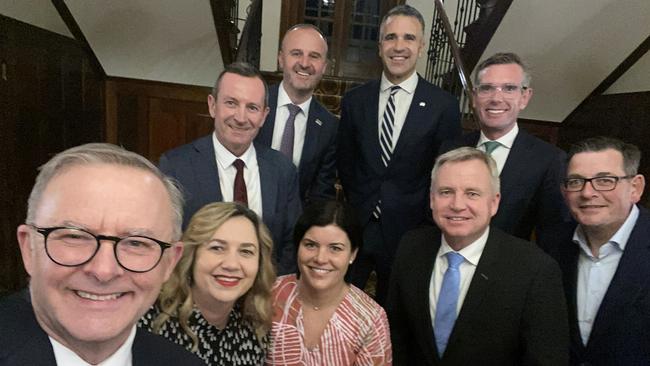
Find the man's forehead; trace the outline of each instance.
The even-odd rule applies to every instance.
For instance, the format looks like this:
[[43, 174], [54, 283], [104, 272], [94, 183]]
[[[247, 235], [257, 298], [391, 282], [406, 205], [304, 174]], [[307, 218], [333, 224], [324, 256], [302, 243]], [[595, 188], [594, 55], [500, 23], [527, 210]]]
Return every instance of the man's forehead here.
[[568, 164], [568, 174], [578, 173], [582, 171], [586, 171], [592, 174], [596, 174], [599, 172], [607, 172], [611, 173], [624, 170], [624, 165], [623, 156], [621, 152], [613, 149], [605, 149], [607, 150], [579, 152], [572, 156]]
[[422, 35], [423, 33], [422, 26], [418, 19], [415, 17], [400, 14], [396, 14], [398, 15], [389, 16], [386, 20], [382, 25], [382, 31], [385, 31], [388, 26], [392, 26], [395, 22], [399, 21], [402, 23], [410, 23], [414, 27], [409, 29], [405, 29], [402, 27], [406, 24], [401, 24], [401, 27], [398, 28], [396, 27], [386, 34], [403, 34]]

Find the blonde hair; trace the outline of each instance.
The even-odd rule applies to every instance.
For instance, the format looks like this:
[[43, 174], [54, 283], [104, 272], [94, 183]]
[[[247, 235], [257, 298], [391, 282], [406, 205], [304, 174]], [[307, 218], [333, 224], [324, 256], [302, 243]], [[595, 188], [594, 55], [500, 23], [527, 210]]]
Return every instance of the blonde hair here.
[[259, 267], [257, 275], [251, 289], [236, 302], [241, 306], [243, 320], [251, 325], [260, 344], [270, 329], [272, 316], [271, 301], [271, 289], [276, 277], [275, 271], [272, 261], [272, 238], [268, 229], [253, 211], [237, 203], [225, 202], [218, 202], [206, 205], [194, 214], [182, 238], [184, 245], [184, 252], [171, 277], [163, 286], [158, 302], [162, 312], [154, 319], [152, 326], [154, 333], [158, 333], [163, 325], [172, 317], [177, 317], [184, 332], [191, 338], [193, 345], [192, 349], [196, 352], [198, 340], [196, 335], [189, 327], [189, 318], [194, 306], [191, 290], [193, 282], [192, 275], [198, 247], [210, 240], [218, 228], [231, 218], [242, 216], [247, 218], [254, 225], [260, 248]]

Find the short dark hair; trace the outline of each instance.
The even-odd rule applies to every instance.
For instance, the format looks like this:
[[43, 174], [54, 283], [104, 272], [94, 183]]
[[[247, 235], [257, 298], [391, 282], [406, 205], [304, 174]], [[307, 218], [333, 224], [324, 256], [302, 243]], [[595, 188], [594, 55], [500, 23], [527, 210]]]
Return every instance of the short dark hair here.
[[[326, 201], [315, 201], [306, 208], [295, 224], [293, 235], [294, 249], [297, 257], [299, 246], [305, 234], [311, 227], [316, 226], [325, 227], [323, 226], [334, 225], [338, 227], [346, 233], [351, 243], [351, 251], [360, 250], [362, 243], [362, 230], [355, 211], [349, 204], [332, 200]], [[349, 282], [349, 269], [345, 276], [346, 282]]]
[[420, 24], [424, 34], [425, 23], [424, 19], [421, 13], [415, 8], [409, 5], [404, 5], [398, 5], [390, 9], [384, 16], [380, 24], [380, 37], [379, 41], [381, 42], [383, 35], [381, 34], [384, 26], [389, 17], [396, 16], [404, 16], [416, 18]]
[[226, 73], [230, 73], [245, 77], [257, 78], [263, 83], [265, 95], [264, 100], [264, 107], [268, 106], [268, 101], [269, 95], [268, 86], [262, 75], [259, 70], [250, 64], [245, 62], [237, 61], [225, 66], [224, 70], [220, 73], [213, 87], [212, 92], [213, 97], [217, 98], [219, 90], [221, 80]]
[[529, 87], [532, 79], [530, 73], [529, 67], [517, 54], [510, 52], [501, 52], [493, 55], [484, 60], [476, 67], [476, 71], [474, 75], [474, 84], [478, 85], [480, 82], [480, 76], [481, 72], [490, 66], [495, 65], [516, 64], [520, 66], [523, 70], [524, 78], [522, 82], [522, 86]]
[[590, 152], [598, 152], [610, 149], [616, 150], [622, 154], [623, 158], [623, 167], [626, 175], [633, 176], [638, 174], [638, 169], [641, 158], [641, 153], [638, 147], [634, 145], [612, 137], [600, 136], [585, 139], [571, 145], [568, 153], [567, 162], [570, 162], [573, 156], [579, 153]]

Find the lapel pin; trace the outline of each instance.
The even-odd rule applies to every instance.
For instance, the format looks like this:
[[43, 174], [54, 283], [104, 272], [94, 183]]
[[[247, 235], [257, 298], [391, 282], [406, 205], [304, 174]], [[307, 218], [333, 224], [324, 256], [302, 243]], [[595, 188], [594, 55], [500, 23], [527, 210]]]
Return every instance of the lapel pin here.
[[425, 107], [426, 105], [426, 103], [424, 102], [420, 102], [419, 105], [421, 107]]
[[322, 126], [322, 121], [320, 119], [316, 119], [315, 122], [317, 125]]

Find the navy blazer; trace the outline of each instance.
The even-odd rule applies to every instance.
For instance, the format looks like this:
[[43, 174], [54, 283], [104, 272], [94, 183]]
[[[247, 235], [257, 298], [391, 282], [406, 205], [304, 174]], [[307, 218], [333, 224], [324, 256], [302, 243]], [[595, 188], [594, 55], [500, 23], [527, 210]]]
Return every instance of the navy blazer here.
[[[29, 292], [25, 290], [2, 299], [0, 303], [0, 360], [0, 366], [57, 366], [52, 346], [47, 335], [37, 322], [29, 296]], [[193, 366], [205, 365], [199, 358], [177, 345], [160, 336], [154, 335], [138, 327], [132, 348], [132, 366], [184, 365]]]
[[[528, 133], [520, 128], [500, 175], [501, 198], [497, 214], [492, 218], [491, 225], [525, 240], [530, 240], [533, 230], [535, 230], [537, 244], [547, 252], [551, 252], [554, 246], [563, 239], [575, 224], [564, 201], [560, 188], [565, 174], [566, 154], [560, 149]], [[463, 146], [475, 147], [480, 137], [480, 131], [474, 131], [455, 141], [446, 141], [441, 148], [441, 153]]]
[[382, 221], [390, 224], [381, 226], [389, 257], [393, 254], [402, 235], [407, 231], [416, 227], [430, 218], [429, 199], [430, 173], [442, 141], [459, 137], [461, 133], [458, 100], [454, 97], [420, 77], [402, 129], [388, 167], [384, 166], [380, 156], [378, 110], [380, 87], [380, 80], [375, 80], [350, 90], [341, 101], [341, 120], [339, 124], [337, 155], [338, 172], [347, 200], [357, 209], [362, 226], [368, 222], [376, 204], [381, 199]]
[[[263, 221], [271, 232], [274, 244], [274, 256], [279, 274], [295, 273], [296, 263], [292, 234], [294, 225], [302, 210], [299, 196], [298, 177], [295, 166], [281, 153], [256, 143], [255, 148], [260, 177], [263, 217]], [[178, 181], [183, 188], [185, 199], [183, 227], [186, 227], [193, 214], [206, 204], [224, 200], [220, 188], [218, 170], [212, 137], [209, 135], [164, 153], [160, 159], [159, 166], [164, 173]]]
[[640, 211], [638, 219], [628, 240], [617, 268], [598, 310], [587, 345], [583, 344], [577, 321], [577, 283], [579, 248], [569, 237], [563, 242], [557, 253], [556, 258], [562, 269], [569, 313], [571, 336], [571, 365], [650, 365], [650, 212], [639, 206]]
[[394, 365], [543, 365], [554, 366], [567, 364], [569, 356], [569, 332], [560, 269], [553, 259], [532, 244], [491, 227], [488, 239], [449, 339], [446, 350], [441, 359], [438, 355], [430, 312], [429, 285], [436, 258], [441, 242], [441, 233], [436, 227], [427, 227], [406, 233], [400, 244], [391, 274], [387, 306], [392, 341]]
[[[303, 150], [298, 168], [300, 192], [300, 196], [303, 203], [326, 199], [334, 199], [336, 195], [334, 184], [336, 176], [336, 145], [337, 121], [336, 117], [321, 105], [313, 96], [309, 108]], [[279, 84], [269, 87], [269, 105], [270, 111], [255, 141], [267, 147], [271, 147], [275, 122]]]

